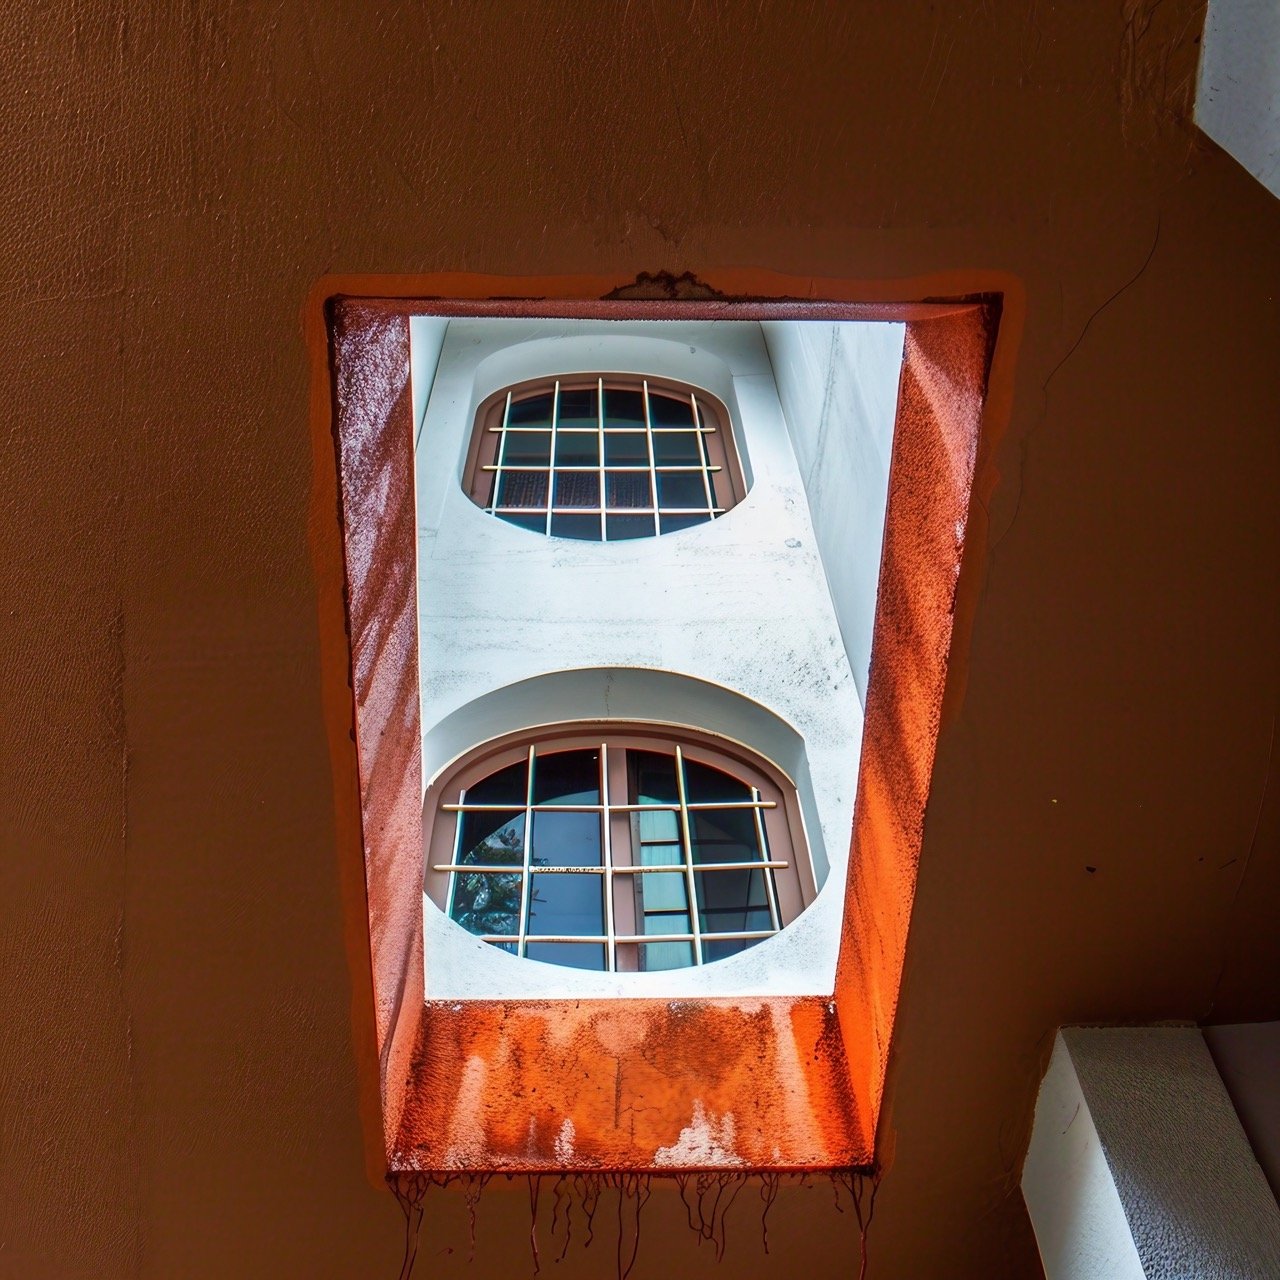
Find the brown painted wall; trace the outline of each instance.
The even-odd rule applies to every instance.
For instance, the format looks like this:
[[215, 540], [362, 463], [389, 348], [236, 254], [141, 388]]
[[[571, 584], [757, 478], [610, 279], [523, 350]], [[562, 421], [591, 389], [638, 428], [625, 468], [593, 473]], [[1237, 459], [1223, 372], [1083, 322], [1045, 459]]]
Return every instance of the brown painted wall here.
[[[1037, 1076], [1055, 1023], [1076, 1020], [1280, 1016], [1275, 905], [1280, 887], [1280, 800], [1265, 793], [1277, 706], [1280, 205], [1185, 123], [1199, 17], [1194, 3], [797, 4], [388, 6], [126, 6], [97, 3], [10, 6], [3, 27], [4, 432], [0, 936], [5, 992], [0, 1038], [0, 1273], [26, 1277], [394, 1277], [400, 1261], [399, 1211], [368, 1179], [352, 991], [340, 882], [351, 821], [353, 761], [329, 759], [309, 522], [334, 516], [312, 506], [303, 299], [325, 272], [635, 273], [738, 265], [866, 280], [983, 268], [1021, 280], [1027, 303], [1012, 412], [961, 585], [961, 644], [939, 745], [889, 1098], [895, 1144], [870, 1240], [872, 1276], [1033, 1277], [1038, 1269], [1016, 1182]], [[782, 1193], [762, 1257], [754, 1194], [739, 1197], [727, 1259], [743, 1275], [848, 1274], [855, 1231], [822, 1188]], [[466, 1206], [447, 1194], [429, 1205], [421, 1274], [506, 1276], [527, 1267], [525, 1189], [497, 1187], [481, 1203], [477, 1262], [466, 1270]], [[647, 1209], [638, 1275], [683, 1274], [705, 1263], [673, 1197], [657, 1194]], [[595, 1276], [612, 1264], [609, 1232], [591, 1254], [572, 1249], [561, 1273]]]

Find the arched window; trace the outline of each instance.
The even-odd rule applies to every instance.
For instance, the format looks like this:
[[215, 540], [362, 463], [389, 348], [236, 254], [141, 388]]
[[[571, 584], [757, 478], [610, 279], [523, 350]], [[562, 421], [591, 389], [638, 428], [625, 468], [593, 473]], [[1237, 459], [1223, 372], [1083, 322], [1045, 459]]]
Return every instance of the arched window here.
[[461, 927], [514, 955], [577, 968], [623, 972], [664, 970], [704, 964], [731, 956], [778, 932], [810, 903], [816, 891], [793, 786], [775, 767], [744, 749], [691, 731], [613, 724], [569, 727], [493, 742], [460, 760], [433, 788], [436, 800], [427, 836], [427, 893]]
[[704, 393], [686, 385], [649, 378], [578, 375], [510, 388], [486, 400], [478, 412], [463, 485], [475, 503], [507, 522], [545, 535], [592, 541], [618, 541], [675, 532], [714, 519], [736, 504], [746, 493], [726, 409]]

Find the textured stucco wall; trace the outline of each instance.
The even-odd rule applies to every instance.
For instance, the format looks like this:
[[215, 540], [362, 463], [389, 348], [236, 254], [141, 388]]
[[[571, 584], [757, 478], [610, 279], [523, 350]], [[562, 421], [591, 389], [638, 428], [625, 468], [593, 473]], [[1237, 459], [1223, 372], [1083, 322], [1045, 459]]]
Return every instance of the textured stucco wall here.
[[[314, 503], [302, 302], [326, 272], [484, 271], [504, 275], [757, 267], [793, 277], [756, 291], [807, 294], [814, 276], [920, 281], [881, 292], [936, 296], [1006, 283], [1019, 294], [1017, 371], [1002, 436], [982, 455], [897, 1033], [882, 1183], [870, 1243], [872, 1276], [1034, 1277], [1037, 1261], [1016, 1178], [1051, 1027], [1084, 1018], [1279, 1017], [1280, 789], [1266, 790], [1277, 693], [1277, 445], [1280, 207], [1189, 123], [1199, 12], [1192, 1], [970, 6], [711, 3], [596, 8], [554, 0], [514, 19], [500, 7], [146, 5], [9, 5], [3, 27], [4, 277], [0, 523], [2, 702], [0, 1130], [0, 1260], [22, 1278], [395, 1276], [401, 1260], [400, 1211], [364, 1170], [371, 1112], [367, 968], [360, 963], [354, 751], [345, 742], [342, 622], [333, 562], [312, 558], [312, 530], [333, 530], [334, 504]], [[847, 1274], [856, 1233], [824, 1189], [783, 1191], [763, 1256], [751, 1196], [738, 1197], [726, 1261], [741, 1275]], [[526, 1189], [494, 1185], [481, 1204], [474, 1276], [509, 1276], [526, 1255]], [[654, 1193], [636, 1275], [691, 1274], [706, 1266], [674, 1197]], [[420, 1258], [446, 1277], [466, 1269], [467, 1208], [441, 1196]], [[561, 1273], [598, 1276], [602, 1257], [573, 1245]]]

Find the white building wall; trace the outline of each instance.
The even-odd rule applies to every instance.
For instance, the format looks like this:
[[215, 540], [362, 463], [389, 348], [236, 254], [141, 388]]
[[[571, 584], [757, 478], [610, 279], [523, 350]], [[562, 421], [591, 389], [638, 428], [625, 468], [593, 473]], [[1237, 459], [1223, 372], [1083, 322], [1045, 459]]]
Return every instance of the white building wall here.
[[[425, 782], [459, 753], [493, 737], [496, 723], [510, 729], [592, 716], [662, 720], [735, 735], [791, 773], [800, 793], [821, 893], [813, 905], [781, 934], [714, 966], [647, 974], [597, 974], [520, 960], [474, 939], [425, 899], [426, 979], [429, 998], [633, 995], [827, 994], [832, 991], [862, 729], [862, 711], [761, 327], [746, 322], [666, 323], [454, 319], [448, 322], [418, 435], [419, 599]], [[660, 374], [705, 388], [727, 405], [733, 418], [750, 490], [742, 502], [718, 520], [680, 533], [610, 544], [553, 539], [511, 526], [474, 506], [459, 482], [477, 406], [492, 392], [523, 379], [581, 372]], [[581, 672], [559, 715], [529, 689], [553, 687], [536, 679], [567, 670]], [[798, 762], [778, 758], [785, 729], [770, 736], [767, 723], [776, 720], [804, 744]], [[874, 403], [888, 403], [891, 423], [898, 364], [892, 361], [876, 375], [885, 383]], [[675, 697], [670, 680], [646, 672], [685, 677]]]

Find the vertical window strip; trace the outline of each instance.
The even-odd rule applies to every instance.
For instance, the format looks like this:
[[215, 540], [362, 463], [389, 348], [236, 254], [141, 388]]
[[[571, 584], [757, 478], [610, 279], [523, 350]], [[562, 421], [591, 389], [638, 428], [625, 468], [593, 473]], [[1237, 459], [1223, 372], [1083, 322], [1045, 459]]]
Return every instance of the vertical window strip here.
[[[753, 786], [751, 792], [754, 806], [752, 810], [755, 822], [759, 855], [762, 863], [770, 862], [768, 842], [763, 817], [763, 810], [760, 806], [761, 796], [759, 789]], [[777, 900], [774, 873], [773, 869], [766, 866], [762, 870], [765, 880], [770, 916], [771, 929], [776, 932], [781, 928]]]
[[493, 512], [500, 504], [501, 489], [504, 483], [504, 475], [505, 455], [512, 402], [512, 391], [507, 391], [502, 422], [502, 427], [498, 437], [498, 445], [496, 461], [497, 467], [495, 474], [489, 510]]
[[616, 932], [614, 908], [614, 882], [611, 840], [611, 809], [609, 787], [608, 756], [608, 744], [602, 741], [599, 755], [602, 833], [602, 849], [604, 870], [606, 929], [606, 972], [616, 972]]
[[522, 873], [520, 887], [520, 899], [517, 955], [524, 958], [527, 953], [529, 902], [531, 887], [531, 859], [532, 843], [535, 747], [531, 745], [528, 752], [527, 767], [525, 815], [522, 848]]
[[[689, 919], [693, 936], [694, 954], [694, 963], [699, 966], [703, 964], [703, 953], [696, 884], [692, 868], [692, 836], [688, 805], [683, 752], [678, 742], [675, 747], [677, 789], [684, 870], [689, 904]], [[647, 405], [647, 387], [646, 383], [646, 409]]]
[[[546, 502], [546, 516], [545, 531], [547, 536], [551, 536], [556, 484], [556, 459], [559, 405], [560, 395], [560, 382], [557, 378], [554, 384], [551, 423], [550, 450], [548, 461], [548, 472]], [[532, 785], [532, 766], [531, 764], [530, 785]], [[525, 954], [522, 945], [521, 955]]]
[[607, 541], [606, 509], [608, 505], [605, 472], [604, 384], [602, 376], [597, 382], [598, 455], [599, 496], [600, 516], [600, 541]]

